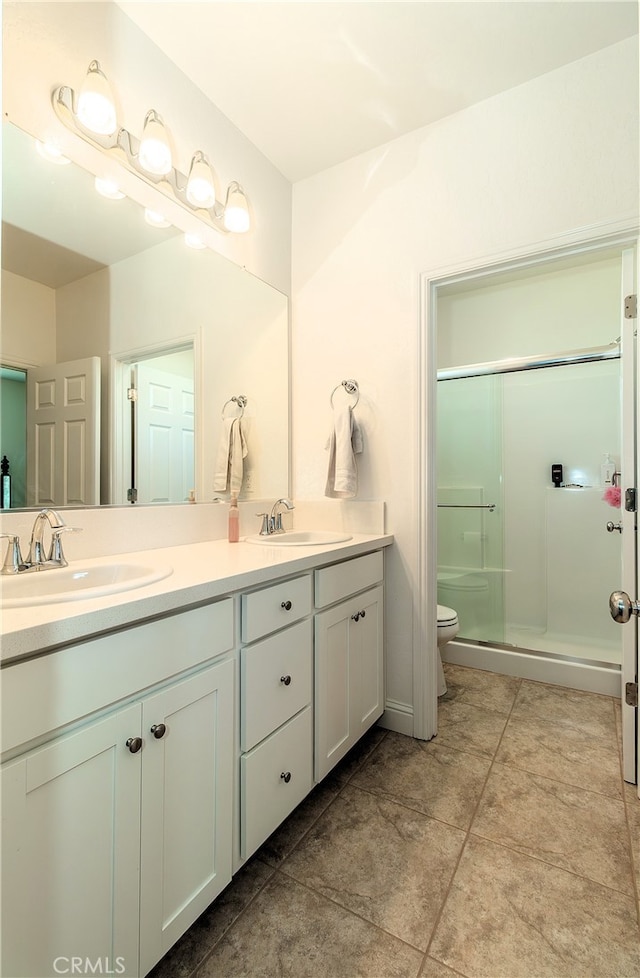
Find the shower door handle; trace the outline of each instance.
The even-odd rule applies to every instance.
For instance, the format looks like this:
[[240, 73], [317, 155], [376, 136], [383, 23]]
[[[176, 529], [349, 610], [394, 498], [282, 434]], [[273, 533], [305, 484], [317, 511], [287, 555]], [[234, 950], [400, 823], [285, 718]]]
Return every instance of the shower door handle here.
[[609, 602], [610, 613], [613, 620], [619, 623], [625, 623], [629, 621], [632, 616], [640, 616], [640, 601], [633, 601], [625, 591], [615, 591], [610, 595]]

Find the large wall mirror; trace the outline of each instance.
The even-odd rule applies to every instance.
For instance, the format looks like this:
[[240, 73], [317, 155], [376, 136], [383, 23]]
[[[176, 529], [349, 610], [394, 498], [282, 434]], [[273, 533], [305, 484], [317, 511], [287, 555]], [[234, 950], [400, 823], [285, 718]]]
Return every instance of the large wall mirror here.
[[186, 501], [193, 490], [201, 502], [223, 497], [216, 465], [231, 417], [240, 417], [246, 446], [240, 498], [280, 496], [289, 489], [289, 382], [288, 297], [211, 250], [189, 248], [176, 228], [149, 225], [142, 207], [128, 198], [108, 199], [96, 192], [94, 177], [73, 163], [56, 165], [40, 156], [34, 139], [9, 122], [3, 122], [2, 320], [0, 326], [0, 451], [11, 476], [11, 508]]

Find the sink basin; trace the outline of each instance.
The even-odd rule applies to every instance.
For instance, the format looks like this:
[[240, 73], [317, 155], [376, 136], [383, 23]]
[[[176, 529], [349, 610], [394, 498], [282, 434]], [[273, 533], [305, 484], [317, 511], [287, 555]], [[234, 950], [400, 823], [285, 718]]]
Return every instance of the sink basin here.
[[296, 531], [288, 531], [282, 534], [275, 534], [267, 536], [256, 535], [247, 537], [245, 541], [254, 544], [282, 547], [287, 546], [317, 546], [345, 542], [351, 539], [353, 535], [334, 531], [312, 530], [307, 531], [300, 530]]
[[108, 564], [86, 565], [70, 565], [65, 568], [23, 573], [12, 576], [3, 576], [0, 580], [1, 602], [4, 609], [95, 598], [147, 586], [169, 576], [172, 572], [172, 567], [156, 567], [135, 563], [118, 562]]

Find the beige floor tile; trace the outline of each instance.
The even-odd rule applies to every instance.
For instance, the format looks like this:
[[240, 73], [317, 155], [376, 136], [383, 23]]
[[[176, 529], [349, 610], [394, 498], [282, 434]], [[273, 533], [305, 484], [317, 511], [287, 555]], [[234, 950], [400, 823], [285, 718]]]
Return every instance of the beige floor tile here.
[[513, 714], [524, 717], [535, 717], [580, 727], [595, 734], [600, 733], [607, 738], [607, 744], [611, 739], [615, 744], [615, 719], [613, 705], [613, 698], [558, 686], [548, 685], [523, 680], [514, 703]]
[[447, 688], [445, 696], [439, 699], [439, 704], [452, 701], [461, 702], [497, 712], [507, 714], [511, 711], [521, 680], [517, 678], [469, 668], [445, 662], [444, 666]]
[[277, 873], [196, 973], [198, 978], [312, 978], [417, 978], [422, 961], [423, 954], [303, 886]]
[[439, 701], [438, 714], [438, 730], [436, 743], [490, 758], [494, 757], [507, 721], [507, 715], [484, 709], [458, 699], [448, 700], [444, 697]]
[[463, 829], [468, 828], [490, 767], [490, 759], [440, 746], [434, 741], [427, 742], [390, 732], [351, 780], [352, 784], [383, 795], [408, 807]]
[[431, 957], [427, 957], [423, 965], [423, 969], [420, 974], [420, 978], [458, 978], [460, 973], [454, 971]]
[[633, 894], [630, 866], [628, 834], [623, 800], [614, 799], [494, 763], [471, 829], [472, 833], [491, 840], [626, 893]]
[[640, 973], [640, 937], [634, 903], [631, 897], [489, 842], [470, 836], [429, 951], [430, 955], [453, 969], [473, 978], [634, 978]]
[[282, 867], [282, 871], [417, 948], [426, 949], [464, 842], [465, 833], [384, 798], [348, 785], [337, 800], [325, 813]]
[[630, 840], [637, 892], [640, 897], [640, 798], [638, 798], [638, 789], [636, 785], [625, 783], [624, 788], [626, 809], [630, 836]]
[[188, 978], [265, 884], [273, 874], [273, 870], [258, 859], [253, 859], [246, 864], [234, 877], [229, 885], [218, 898], [194, 923], [191, 927], [150, 972], [148, 978]]
[[333, 769], [331, 775], [340, 782], [345, 783], [350, 779], [387, 735], [388, 731], [374, 725]]
[[514, 715], [509, 718], [496, 757], [497, 761], [537, 774], [613, 797], [622, 798], [622, 784], [618, 751], [614, 741], [602, 734], [596, 734], [580, 726], [555, 720]]
[[342, 787], [341, 782], [329, 774], [300, 804], [285, 821], [265, 842], [259, 850], [260, 858], [269, 865], [276, 867], [285, 859], [313, 824], [336, 797]]

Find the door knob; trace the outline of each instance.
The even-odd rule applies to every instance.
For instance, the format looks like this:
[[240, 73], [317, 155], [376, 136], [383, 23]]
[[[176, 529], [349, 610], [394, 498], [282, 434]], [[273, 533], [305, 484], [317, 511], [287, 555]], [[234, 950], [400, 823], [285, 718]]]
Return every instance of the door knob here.
[[633, 615], [640, 616], [640, 601], [635, 601], [631, 600], [626, 592], [622, 591], [615, 591], [610, 595], [609, 602], [610, 613], [613, 620], [619, 623], [627, 623]]
[[622, 533], [622, 523], [614, 523], [611, 521], [607, 521], [606, 528], [609, 533], [616, 531]]

